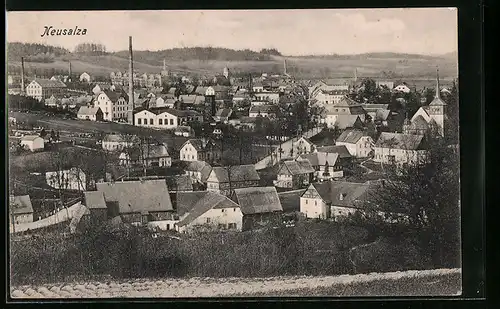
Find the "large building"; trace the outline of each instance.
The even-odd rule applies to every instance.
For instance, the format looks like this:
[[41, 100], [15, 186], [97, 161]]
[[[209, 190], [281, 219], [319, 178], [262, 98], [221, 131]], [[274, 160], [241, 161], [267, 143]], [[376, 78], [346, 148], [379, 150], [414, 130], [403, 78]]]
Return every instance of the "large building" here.
[[94, 102], [94, 106], [100, 108], [103, 113], [104, 120], [109, 121], [127, 121], [127, 112], [129, 104], [128, 96], [125, 92], [117, 91], [104, 90], [98, 94], [96, 99]]
[[427, 154], [427, 150], [425, 146], [425, 140], [423, 135], [419, 135], [395, 133], [382, 132], [374, 146], [374, 156], [373, 161], [388, 164], [407, 164], [418, 163], [425, 159]]
[[37, 99], [39, 101], [50, 98], [52, 95], [59, 96], [63, 94], [66, 90], [66, 85], [62, 82], [58, 80], [42, 79], [36, 79], [29, 83], [26, 87], [25, 91], [27, 96]]
[[199, 123], [203, 122], [203, 115], [196, 111], [192, 110], [179, 110], [167, 108], [152, 108], [148, 109], [144, 108], [139, 108], [134, 113], [134, 125], [137, 126], [147, 127], [161, 129], [174, 129], [179, 126], [186, 125], [193, 123]]
[[344, 122], [351, 123], [351, 119], [356, 121], [357, 117], [358, 116], [362, 123], [365, 121], [366, 112], [360, 103], [353, 100], [346, 96], [344, 96], [341, 100], [331, 105], [327, 105], [327, 115], [325, 121], [328, 127], [339, 127], [344, 128], [349, 126]]

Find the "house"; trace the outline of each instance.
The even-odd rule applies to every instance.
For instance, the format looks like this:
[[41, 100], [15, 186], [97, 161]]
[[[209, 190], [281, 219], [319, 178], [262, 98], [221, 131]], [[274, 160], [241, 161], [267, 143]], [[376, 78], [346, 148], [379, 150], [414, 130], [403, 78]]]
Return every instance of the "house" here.
[[133, 107], [129, 106], [129, 102], [128, 95], [122, 91], [103, 90], [98, 94], [93, 106], [101, 108], [104, 115], [104, 120], [109, 121], [127, 121], [127, 112], [133, 109]]
[[104, 150], [111, 151], [121, 151], [125, 148], [127, 148], [132, 147], [140, 142], [139, 138], [137, 136], [133, 135], [110, 134], [108, 134], [103, 138], [102, 143], [102, 147]]
[[259, 186], [260, 181], [260, 177], [256, 170], [254, 165], [234, 165], [236, 166], [220, 167], [213, 167], [206, 181], [208, 191], [214, 191], [223, 195], [230, 196], [235, 188], [246, 188]]
[[320, 89], [319, 91], [315, 92], [315, 95], [310, 99], [315, 99], [319, 103], [323, 105], [324, 106], [328, 105], [332, 105], [340, 102], [345, 96], [349, 94], [349, 90], [330, 90]]
[[155, 101], [155, 107], [158, 108], [164, 108], [162, 107], [170, 108], [174, 108], [177, 101], [173, 95], [169, 94], [165, 94], [157, 97]]
[[193, 129], [189, 126], [178, 126], [178, 127], [174, 129], [174, 135], [178, 136], [189, 137], [194, 137], [195, 135], [195, 133]]
[[49, 171], [45, 173], [45, 179], [47, 184], [51, 187], [56, 189], [84, 191], [87, 190], [87, 177], [83, 170], [77, 167], [73, 167], [69, 169], [53, 171]]
[[91, 76], [86, 72], [85, 72], [81, 74], [79, 78], [80, 82], [84, 82], [89, 83], [91, 82]]
[[175, 175], [173, 176], [167, 176], [165, 179], [169, 192], [186, 192], [193, 191], [193, 182], [190, 176], [184, 175]]
[[192, 94], [188, 94], [190, 95], [180, 95], [179, 97], [179, 101], [180, 101], [182, 105], [188, 106], [197, 105], [203, 105], [205, 102], [205, 97], [200, 95]]
[[61, 80], [39, 79], [37, 78], [31, 82], [27, 85], [25, 91], [27, 96], [38, 100], [39, 101], [49, 98], [53, 95], [61, 95], [65, 93], [67, 87]]
[[363, 104], [363, 107], [367, 114], [373, 120], [375, 120], [377, 112], [381, 110], [386, 111], [384, 110], [388, 110], [389, 106], [389, 104]]
[[365, 131], [357, 129], [347, 129], [343, 131], [336, 141], [336, 145], [342, 146], [343, 144], [347, 148], [350, 154], [355, 157], [362, 158], [368, 157], [373, 150], [374, 141]]
[[190, 161], [184, 170], [186, 175], [190, 176], [193, 180], [198, 182], [201, 183], [206, 183], [207, 180], [212, 170], [212, 167], [207, 162], [203, 161]]
[[311, 182], [313, 174], [315, 171], [311, 164], [308, 160], [292, 160], [283, 162], [277, 173], [277, 180], [273, 183], [276, 187], [292, 189], [299, 189], [307, 185]]
[[384, 109], [378, 109], [375, 114], [373, 121], [375, 125], [380, 126], [388, 127], [392, 121], [393, 124], [394, 122], [394, 118], [396, 117], [391, 117], [397, 115], [396, 113], [392, 113], [390, 110]]
[[[239, 119], [239, 123], [236, 124], [236, 127], [240, 127], [244, 129], [245, 130], [253, 131], [256, 127], [257, 117], [242, 117]], [[232, 121], [231, 119], [230, 121]]]
[[138, 147], [134, 147], [124, 148], [119, 157], [119, 164], [124, 166], [139, 165], [147, 167], [170, 167], [172, 162], [171, 158], [168, 152], [167, 147], [163, 144], [143, 144]]
[[329, 146], [325, 146], [317, 147], [314, 152], [332, 153], [336, 153], [339, 155], [338, 162], [340, 166], [347, 167], [351, 165], [353, 157], [345, 145], [331, 145]]
[[326, 180], [334, 178], [343, 178], [343, 167], [339, 161], [339, 153], [314, 152], [314, 153], [307, 154], [299, 156], [297, 160], [308, 160], [314, 170], [314, 178], [320, 181]]
[[183, 161], [208, 161], [208, 162], [220, 160], [222, 156], [221, 147], [213, 141], [204, 139], [188, 139], [182, 146], [180, 150], [180, 159]]
[[403, 83], [393, 88], [393, 91], [396, 92], [408, 93], [412, 90], [404, 83]]
[[9, 201], [9, 208], [10, 222], [14, 225], [33, 222], [33, 209], [31, 200], [29, 195], [17, 196], [12, 196], [11, 194]]
[[303, 188], [305, 189], [301, 189], [288, 191], [279, 192], [278, 195], [284, 213], [289, 213], [300, 212], [300, 198], [306, 190], [308, 188]]
[[356, 116], [359, 116], [360, 121], [363, 122], [365, 121], [366, 112], [363, 108], [361, 104], [353, 100], [348, 97], [344, 97], [339, 101], [331, 105], [326, 106], [327, 115], [325, 121], [328, 127], [332, 128], [337, 127], [342, 129], [347, 127], [349, 125], [353, 125], [357, 122], [359, 123]]
[[232, 109], [227, 108], [217, 109], [214, 119], [217, 123], [218, 122], [226, 123], [229, 119], [229, 118], [232, 114]]
[[243, 215], [239, 205], [227, 197], [218, 193], [209, 191], [198, 191], [196, 192], [181, 192], [177, 194], [177, 207], [180, 220], [177, 224], [178, 231], [182, 233], [194, 231], [228, 230], [241, 231], [243, 224]]
[[293, 144], [295, 149], [294, 148], [294, 153], [298, 155], [310, 153], [316, 148], [315, 144], [308, 139], [304, 137], [301, 137], [298, 141]]
[[139, 108], [134, 111], [134, 125], [137, 126], [147, 127], [161, 129], [174, 129], [181, 125], [186, 125], [192, 123], [199, 123], [203, 122], [203, 115], [196, 111], [192, 110], [179, 110], [167, 108], [152, 108], [148, 109], [144, 108]]
[[93, 94], [97, 96], [100, 93], [105, 90], [115, 91], [116, 89], [114, 85], [105, 84], [101, 83], [96, 83], [96, 84], [92, 89]]
[[28, 149], [33, 152], [38, 151], [42, 151], [44, 148], [44, 139], [37, 135], [26, 135], [21, 138], [21, 146], [22, 146], [26, 149]]
[[255, 92], [253, 96], [255, 101], [260, 101], [267, 102], [267, 104], [272, 103], [270, 104], [275, 104], [279, 103], [280, 97], [280, 93], [278, 92], [272, 92], [264, 91], [262, 92]]
[[244, 231], [268, 225], [273, 225], [279, 223], [281, 220], [281, 216], [283, 211], [279, 197], [275, 187], [252, 187], [248, 188], [240, 188], [234, 190], [233, 200], [239, 205], [243, 216], [242, 230]]
[[264, 84], [263, 86], [262, 82], [257, 82], [253, 84], [252, 89], [254, 93], [259, 93], [264, 91]]
[[389, 89], [390, 90], [392, 90], [394, 87], [394, 82], [392, 81], [376, 81], [376, 87], [380, 88], [385, 87]]
[[84, 197], [83, 203], [88, 210], [89, 210], [88, 217], [94, 223], [105, 222], [108, 218], [108, 210], [104, 196], [101, 191], [87, 191], [83, 193]]
[[277, 113], [277, 109], [278, 110], [276, 105], [254, 105], [250, 107], [249, 112], [249, 117], [261, 117], [272, 118], [276, 118]]
[[366, 202], [369, 198], [369, 192], [377, 186], [370, 183], [357, 183], [334, 181], [328, 181], [324, 182], [311, 184], [303, 194], [300, 199], [300, 212], [304, 214], [308, 218], [319, 218], [323, 219], [332, 218], [336, 220], [340, 220], [355, 214], [357, 212], [363, 212], [366, 208]]
[[389, 164], [407, 164], [420, 162], [426, 158], [427, 152], [423, 135], [408, 134], [396, 133], [382, 132], [374, 146], [375, 154], [373, 160], [377, 162]]
[[99, 107], [81, 106], [77, 114], [77, 118], [83, 120], [99, 121], [103, 121], [104, 117], [102, 110]]
[[173, 218], [174, 213], [167, 185], [164, 179], [155, 179], [153, 180], [125, 181], [97, 183], [96, 186], [98, 192], [102, 193], [104, 199], [107, 207], [110, 218], [120, 216], [123, 222], [130, 223], [145, 223], [152, 221], [167, 220]]

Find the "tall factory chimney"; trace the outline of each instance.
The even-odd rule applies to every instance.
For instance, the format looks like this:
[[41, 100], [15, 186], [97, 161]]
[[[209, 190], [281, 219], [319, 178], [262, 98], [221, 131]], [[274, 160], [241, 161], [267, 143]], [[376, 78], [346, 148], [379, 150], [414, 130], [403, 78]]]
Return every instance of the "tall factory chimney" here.
[[72, 71], [71, 62], [70, 60], [69, 63], [69, 70], [68, 77], [71, 78]]
[[21, 57], [21, 94], [24, 94], [25, 92], [25, 88], [24, 71], [24, 57]]
[[133, 77], [133, 62], [132, 41], [132, 36], [129, 36], [129, 89], [128, 94], [129, 98], [129, 102], [127, 110], [127, 121], [129, 124], [133, 124], [133, 114], [134, 104]]
[[287, 75], [287, 70], [286, 59], [284, 59], [284, 75]]

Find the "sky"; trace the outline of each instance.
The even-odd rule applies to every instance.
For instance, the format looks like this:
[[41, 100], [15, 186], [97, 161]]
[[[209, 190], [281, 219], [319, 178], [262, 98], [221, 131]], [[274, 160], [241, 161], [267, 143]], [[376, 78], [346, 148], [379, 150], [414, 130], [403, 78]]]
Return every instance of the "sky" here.
[[[72, 51], [77, 44], [85, 42], [103, 43], [109, 51], [128, 50], [128, 36], [133, 36], [133, 49], [153, 51], [178, 47], [206, 46], [258, 50], [265, 48], [276, 48], [284, 55], [355, 54], [370, 52], [394, 52], [433, 55], [458, 51], [457, 34], [457, 10], [453, 8], [407, 8], [403, 9], [337, 9], [265, 10], [139, 11], [37, 12], [7, 12], [7, 42], [20, 42], [39, 43], [65, 47]], [[56, 29], [85, 28], [88, 33], [84, 36], [41, 36], [46, 26], [51, 26]]]

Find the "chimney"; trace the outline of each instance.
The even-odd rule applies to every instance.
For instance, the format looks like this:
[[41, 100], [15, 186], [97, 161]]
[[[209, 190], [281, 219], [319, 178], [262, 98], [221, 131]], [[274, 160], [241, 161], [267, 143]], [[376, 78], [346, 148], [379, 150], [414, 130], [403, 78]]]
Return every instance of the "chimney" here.
[[71, 67], [71, 61], [69, 61], [69, 71], [68, 76], [70, 80], [72, 72]]
[[166, 62], [164, 58], [163, 60], [163, 71], [167, 70], [166, 69]]
[[286, 59], [284, 59], [284, 75], [287, 75], [287, 70]]
[[129, 99], [129, 103], [127, 109], [127, 121], [129, 124], [133, 124], [133, 115], [134, 101], [133, 80], [133, 62], [132, 41], [132, 36], [129, 36], [129, 93], [128, 91]]
[[25, 93], [24, 76], [24, 57], [21, 57], [21, 94], [24, 94]]

